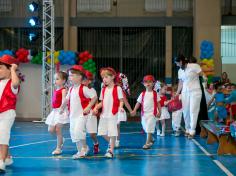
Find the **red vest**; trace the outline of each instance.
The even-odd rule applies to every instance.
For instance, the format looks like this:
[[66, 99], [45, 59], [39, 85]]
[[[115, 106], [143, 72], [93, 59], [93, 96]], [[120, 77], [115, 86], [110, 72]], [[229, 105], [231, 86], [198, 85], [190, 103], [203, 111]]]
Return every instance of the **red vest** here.
[[[115, 85], [114, 86], [112, 94], [113, 96], [113, 101], [112, 114], [114, 115], [118, 113], [118, 111], [120, 103], [118, 96], [118, 87], [119, 86]], [[103, 98], [102, 103], [102, 109], [104, 108], [103, 106], [103, 102], [106, 88], [105, 86], [103, 89], [102, 87], [102, 100]]]
[[3, 91], [2, 96], [0, 102], [0, 113], [5, 112], [5, 111], [13, 109], [14, 111], [16, 108], [16, 103], [17, 99], [16, 95], [12, 92], [11, 85], [11, 80], [9, 80], [6, 85]]
[[[157, 102], [158, 104], [157, 99], [157, 92], [153, 90], [153, 94], [154, 108], [153, 115], [156, 116], [157, 114]], [[141, 113], [143, 116], [144, 112], [143, 106], [144, 102], [144, 98], [146, 91], [143, 91], [142, 93], [141, 108]]]
[[[85, 109], [88, 105], [91, 100], [90, 98], [85, 97], [83, 90], [84, 85], [82, 84], [81, 83], [78, 94], [80, 98], [82, 108]], [[70, 98], [69, 100], [68, 107], [70, 111]], [[73, 88], [73, 86], [70, 90], [70, 94], [71, 92]]]
[[164, 104], [167, 100], [167, 97], [164, 95], [159, 98], [161, 98], [160, 103], [161, 107], [164, 107], [166, 105]]
[[59, 108], [61, 106], [62, 102], [62, 90], [66, 89], [64, 88], [62, 88], [58, 90], [55, 90], [53, 94], [52, 105], [53, 108]]

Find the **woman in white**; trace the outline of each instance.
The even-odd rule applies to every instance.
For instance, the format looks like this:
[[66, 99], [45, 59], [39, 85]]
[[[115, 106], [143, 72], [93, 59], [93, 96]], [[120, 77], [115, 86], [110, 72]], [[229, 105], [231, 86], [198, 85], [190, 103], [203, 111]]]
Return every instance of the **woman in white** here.
[[182, 98], [183, 114], [185, 123], [186, 135], [190, 139], [194, 137], [196, 130], [198, 115], [200, 109], [200, 105], [202, 94], [201, 88], [200, 85], [199, 76], [202, 72], [201, 68], [198, 64], [192, 63], [188, 63], [187, 59], [183, 56], [179, 56], [175, 61], [177, 65], [177, 66], [181, 66], [178, 73], [179, 83], [178, 89], [176, 95], [178, 95], [182, 89], [181, 95], [182, 93]]

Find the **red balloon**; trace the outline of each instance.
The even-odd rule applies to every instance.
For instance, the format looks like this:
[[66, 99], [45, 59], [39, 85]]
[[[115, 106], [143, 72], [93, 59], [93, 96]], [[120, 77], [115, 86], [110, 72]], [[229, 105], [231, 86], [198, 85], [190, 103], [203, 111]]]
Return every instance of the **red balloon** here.
[[93, 57], [90, 53], [88, 56], [89, 59], [92, 59]]
[[87, 56], [89, 55], [89, 53], [86, 49], [86, 51], [84, 51], [84, 55]]

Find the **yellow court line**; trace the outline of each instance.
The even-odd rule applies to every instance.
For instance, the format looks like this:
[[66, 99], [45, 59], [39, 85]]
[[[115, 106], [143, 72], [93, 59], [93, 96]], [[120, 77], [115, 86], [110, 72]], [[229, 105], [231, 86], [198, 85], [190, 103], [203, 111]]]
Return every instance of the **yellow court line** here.
[[[207, 156], [203, 153], [197, 153], [193, 154], [156, 154], [150, 155], [152, 154], [146, 155], [129, 154], [127, 155], [115, 155], [114, 159], [116, 158], [120, 159], [118, 158], [123, 158], [140, 157], [172, 157], [181, 156], [179, 157], [186, 156]], [[14, 157], [12, 158], [19, 159], [72, 159], [72, 156], [44, 156], [40, 157]], [[88, 156], [84, 158], [82, 158], [79, 160], [84, 159], [90, 159], [103, 158], [107, 158], [103, 155], [98, 155], [94, 156]], [[213, 155], [218, 155], [216, 154], [210, 154]]]

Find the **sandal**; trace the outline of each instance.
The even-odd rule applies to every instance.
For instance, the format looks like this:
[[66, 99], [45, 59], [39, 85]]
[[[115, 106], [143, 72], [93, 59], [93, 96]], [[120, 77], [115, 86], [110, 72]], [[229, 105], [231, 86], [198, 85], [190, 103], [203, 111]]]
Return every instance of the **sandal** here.
[[145, 144], [143, 147], [143, 149], [146, 149], [144, 150], [149, 149], [150, 149], [152, 145], [150, 142], [149, 144]]
[[56, 148], [52, 153], [52, 155], [60, 155], [62, 152], [63, 151], [59, 148]]

